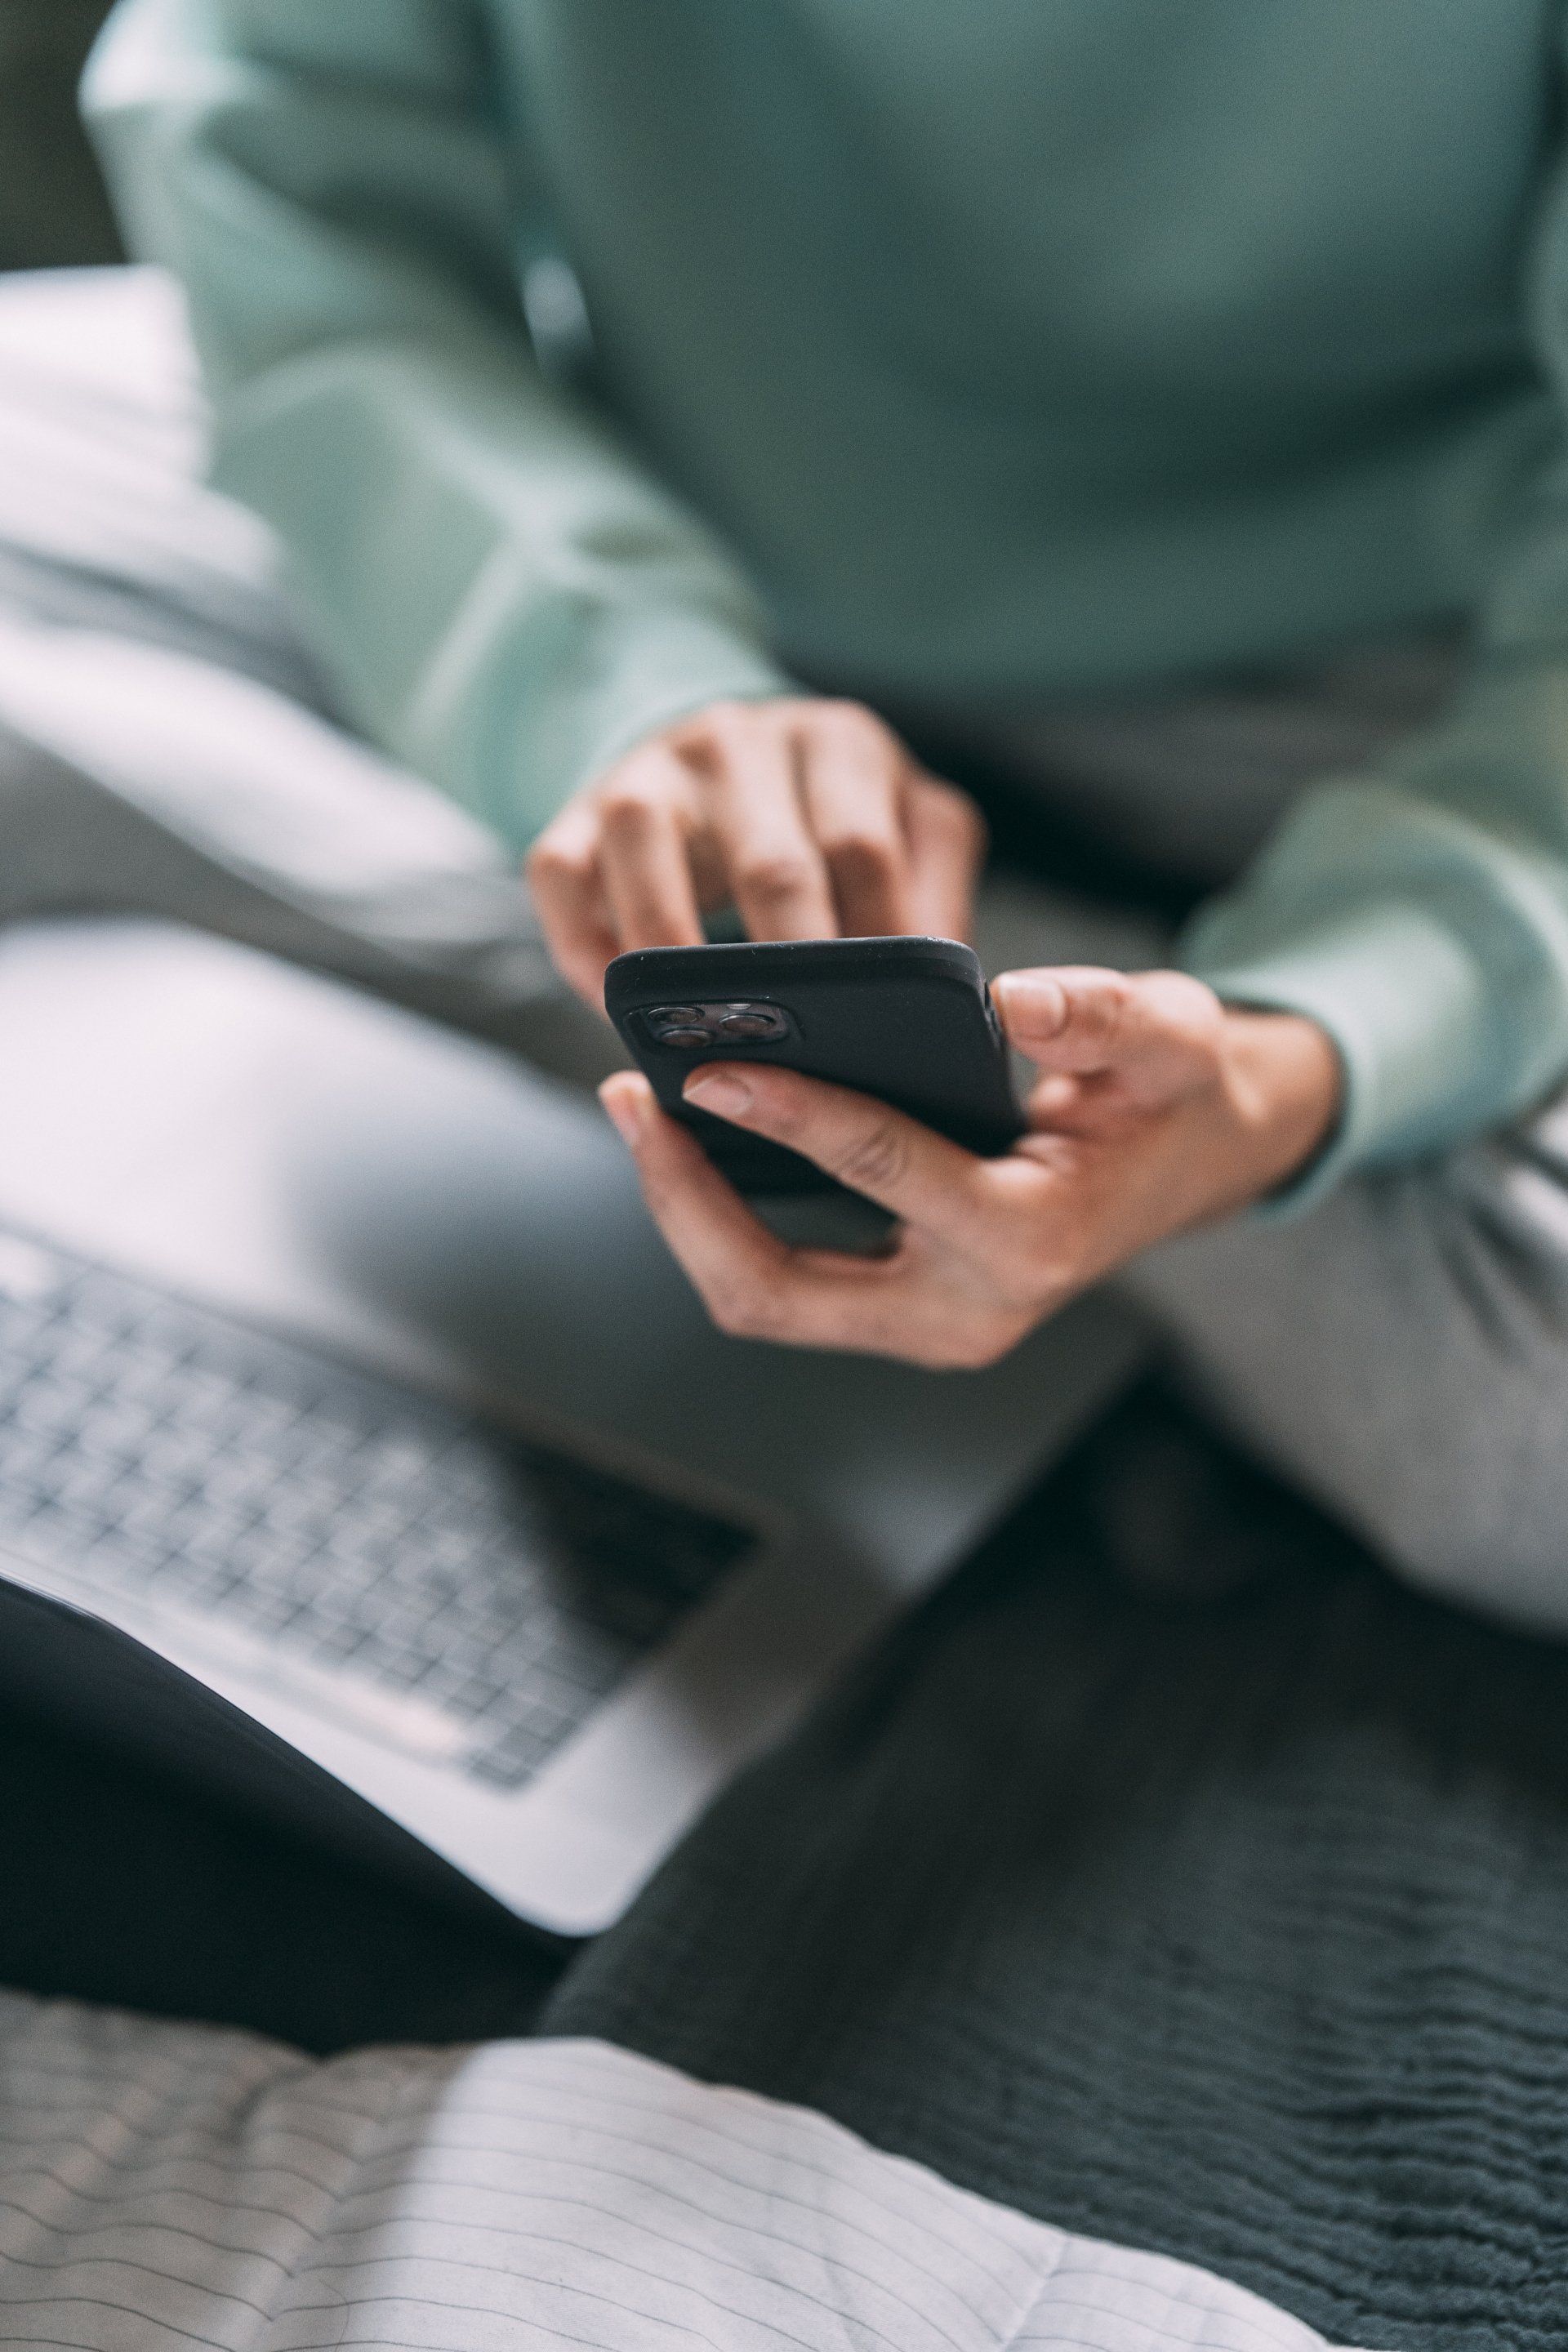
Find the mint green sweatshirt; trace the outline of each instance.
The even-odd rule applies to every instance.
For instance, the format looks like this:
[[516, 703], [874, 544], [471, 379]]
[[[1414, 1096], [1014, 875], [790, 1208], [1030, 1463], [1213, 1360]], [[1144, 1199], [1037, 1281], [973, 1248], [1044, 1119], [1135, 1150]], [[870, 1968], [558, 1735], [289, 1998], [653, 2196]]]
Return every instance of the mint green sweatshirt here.
[[1348, 1109], [1312, 1191], [1352, 1166], [1426, 1154], [1530, 1106], [1568, 1072], [1568, 482], [1562, 399], [1568, 347], [1568, 190], [1557, 167], [1561, 0], [122, 0], [89, 72], [86, 102], [136, 247], [184, 278], [216, 410], [216, 478], [275, 525], [342, 688], [369, 731], [521, 846], [574, 788], [649, 730], [716, 697], [778, 693], [797, 676], [976, 715], [1148, 688], [1456, 612], [1476, 616], [1473, 675], [1449, 716], [1375, 772], [1324, 776], [1237, 887], [1199, 918], [1186, 960], [1230, 997], [1316, 1016], [1343, 1055]]

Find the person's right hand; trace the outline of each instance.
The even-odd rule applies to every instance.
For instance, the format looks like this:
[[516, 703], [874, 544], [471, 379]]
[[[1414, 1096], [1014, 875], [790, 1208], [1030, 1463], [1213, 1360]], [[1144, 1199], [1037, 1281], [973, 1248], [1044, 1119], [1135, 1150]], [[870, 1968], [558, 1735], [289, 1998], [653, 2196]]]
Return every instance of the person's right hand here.
[[909, 932], [965, 939], [985, 835], [980, 814], [967, 795], [925, 773], [896, 735], [868, 709], [849, 701], [786, 698], [757, 703], [719, 702], [651, 737], [577, 794], [536, 841], [526, 867], [547, 945], [562, 974], [586, 1002], [602, 1012], [605, 968], [618, 952], [637, 948], [701, 943], [703, 911], [733, 904], [752, 938], [769, 940]]

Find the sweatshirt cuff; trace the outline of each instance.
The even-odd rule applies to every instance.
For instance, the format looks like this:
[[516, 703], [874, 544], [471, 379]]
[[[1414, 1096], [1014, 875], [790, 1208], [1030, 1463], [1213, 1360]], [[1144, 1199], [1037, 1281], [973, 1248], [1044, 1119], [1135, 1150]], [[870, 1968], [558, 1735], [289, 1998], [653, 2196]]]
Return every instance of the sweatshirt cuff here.
[[725, 620], [698, 611], [667, 611], [641, 617], [634, 636], [616, 635], [616, 656], [611, 673], [584, 708], [583, 740], [574, 749], [575, 771], [569, 788], [574, 791], [654, 733], [717, 701], [766, 699], [802, 692], [801, 687]]
[[520, 856], [577, 790], [651, 734], [718, 700], [767, 698], [801, 690], [727, 616], [676, 606], [609, 609], [580, 620], [550, 660], [510, 644], [503, 631], [488, 650], [481, 679], [454, 664], [458, 675], [422, 698], [411, 751], [414, 761], [470, 807]]
[[1316, 1021], [1337, 1047], [1343, 1076], [1342, 1116], [1334, 1135], [1301, 1172], [1262, 1204], [1261, 1214], [1300, 1214], [1355, 1170], [1433, 1150], [1484, 1126], [1501, 1105], [1492, 1101], [1487, 992], [1483, 975], [1460, 938], [1416, 904], [1390, 901], [1327, 919], [1274, 944], [1245, 949], [1236, 935], [1245, 925], [1239, 906], [1223, 905], [1199, 917], [1183, 944], [1182, 965], [1237, 1006], [1299, 1013]]

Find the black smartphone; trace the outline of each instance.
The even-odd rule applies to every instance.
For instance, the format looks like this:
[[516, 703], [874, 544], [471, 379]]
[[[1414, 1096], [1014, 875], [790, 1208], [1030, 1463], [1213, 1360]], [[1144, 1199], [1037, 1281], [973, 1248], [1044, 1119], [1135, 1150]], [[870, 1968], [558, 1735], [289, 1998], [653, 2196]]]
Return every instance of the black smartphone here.
[[605, 974], [605, 1010], [663, 1108], [690, 1127], [726, 1177], [745, 1193], [761, 1197], [843, 1191], [804, 1157], [685, 1104], [680, 1087], [693, 1066], [723, 1057], [777, 1064], [881, 1099], [975, 1152], [990, 1155], [1006, 1150], [1024, 1129], [1000, 1025], [978, 961], [971, 948], [942, 938], [893, 936], [642, 950], [617, 956]]

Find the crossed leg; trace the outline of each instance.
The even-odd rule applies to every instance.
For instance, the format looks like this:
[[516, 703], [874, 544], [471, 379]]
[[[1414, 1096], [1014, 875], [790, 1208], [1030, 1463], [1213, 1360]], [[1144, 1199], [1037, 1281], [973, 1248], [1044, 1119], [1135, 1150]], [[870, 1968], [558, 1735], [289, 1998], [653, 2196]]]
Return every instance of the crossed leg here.
[[1568, 1092], [1530, 1119], [1431, 1164], [1360, 1178], [1294, 1223], [1240, 1219], [1153, 1252], [1124, 1277], [1123, 1288], [1163, 1327], [1195, 1399], [1226, 1431], [1353, 1527], [1388, 1563], [1433, 1594], [1554, 1632], [1568, 1633]]

